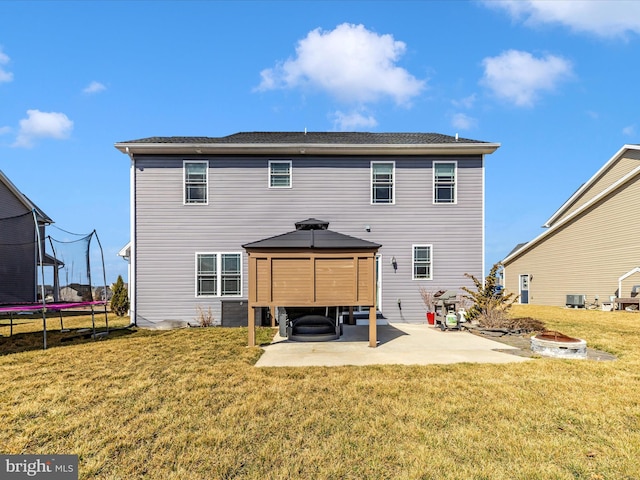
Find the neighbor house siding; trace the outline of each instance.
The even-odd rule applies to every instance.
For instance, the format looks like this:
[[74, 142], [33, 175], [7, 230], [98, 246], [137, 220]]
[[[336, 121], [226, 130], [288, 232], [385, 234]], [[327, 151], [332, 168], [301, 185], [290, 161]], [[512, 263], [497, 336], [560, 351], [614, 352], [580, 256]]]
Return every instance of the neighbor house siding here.
[[600, 200], [587, 210], [554, 231], [532, 248], [505, 263], [505, 286], [508, 291], [519, 293], [518, 277], [523, 273], [534, 276], [529, 283], [529, 303], [543, 305], [565, 305], [566, 294], [585, 294], [591, 302], [597, 295], [600, 302], [608, 301], [609, 297], [617, 294], [618, 278], [640, 264], [640, 254], [638, 250], [640, 243], [640, 231], [637, 226], [640, 209], [640, 176], [636, 177]]
[[[9, 303], [16, 304], [36, 302], [36, 258], [37, 252], [35, 244], [36, 238], [33, 215], [4, 221], [0, 233], [0, 303]], [[29, 208], [0, 180], [0, 219], [20, 216], [30, 212]]]
[[[463, 275], [468, 272], [480, 278], [483, 273], [483, 156], [389, 156], [333, 157], [287, 156], [241, 157], [174, 156], [135, 156], [136, 246], [137, 322], [169, 320], [195, 321], [197, 307], [211, 307], [217, 323], [220, 323], [220, 298], [196, 298], [194, 252], [243, 252], [243, 299], [248, 297], [247, 256], [240, 245], [294, 230], [294, 223], [311, 217], [330, 222], [330, 230], [381, 244], [382, 288], [382, 312], [392, 321], [425, 322], [425, 310], [418, 291], [420, 285], [433, 289], [456, 289], [473, 284]], [[183, 160], [209, 160], [208, 205], [183, 205]], [[371, 204], [371, 160], [395, 162], [395, 204]], [[433, 204], [433, 161], [457, 161], [457, 204]], [[433, 280], [412, 281], [412, 244], [433, 244]], [[292, 161], [292, 188], [281, 189], [268, 188], [269, 160]], [[389, 261], [396, 257], [398, 268], [394, 270]]]
[[0, 180], [0, 218], [6, 218], [21, 215], [30, 211], [15, 195], [12, 191], [10, 191]]
[[612, 185], [634, 169], [640, 166], [640, 151], [628, 150], [625, 155], [608, 165], [598, 178], [574, 199], [570, 204], [563, 206], [564, 213], [552, 222], [556, 223], [569, 215], [578, 208], [587, 203]]

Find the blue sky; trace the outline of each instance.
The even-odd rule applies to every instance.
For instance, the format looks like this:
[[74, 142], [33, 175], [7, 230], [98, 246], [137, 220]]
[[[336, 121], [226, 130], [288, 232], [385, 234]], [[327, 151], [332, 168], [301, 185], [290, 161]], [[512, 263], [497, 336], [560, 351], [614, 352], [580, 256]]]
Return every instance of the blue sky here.
[[0, 169], [63, 229], [78, 233], [96, 230], [103, 244], [108, 281], [126, 273], [126, 263], [115, 254], [129, 239], [129, 159], [112, 146], [117, 142], [152, 136], [223, 136], [242, 131], [326, 131], [435, 132], [501, 143], [501, 149], [486, 158], [486, 266], [504, 258], [516, 244], [537, 237], [544, 222], [625, 143], [639, 143], [638, 77], [640, 45], [640, 2], [626, 1], [323, 1], [76, 2], [0, 1]]

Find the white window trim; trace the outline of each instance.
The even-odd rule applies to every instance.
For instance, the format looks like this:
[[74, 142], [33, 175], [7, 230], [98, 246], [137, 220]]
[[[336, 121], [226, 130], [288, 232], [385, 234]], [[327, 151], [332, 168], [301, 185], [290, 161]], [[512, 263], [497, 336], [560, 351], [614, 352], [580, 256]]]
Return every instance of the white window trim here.
[[[370, 184], [369, 188], [370, 192], [370, 205], [395, 205], [396, 181], [396, 175], [395, 170], [396, 166], [395, 161], [370, 161]], [[374, 202], [373, 186], [374, 186], [373, 178], [374, 172], [374, 164], [392, 164], [392, 189], [391, 202]]]
[[[244, 273], [243, 262], [244, 264], [242, 252], [232, 251], [223, 251], [217, 252], [206, 251], [202, 252], [196, 252], [195, 254], [194, 291], [195, 298], [241, 298], [243, 295]], [[222, 287], [222, 255], [239, 255], [240, 261], [240, 293], [236, 295], [221, 295]], [[200, 255], [216, 255], [216, 267], [217, 289], [216, 294], [198, 294], [198, 259]]]
[[[434, 205], [453, 205], [457, 204], [458, 195], [457, 195], [459, 180], [457, 170], [458, 162], [455, 160], [449, 160], [445, 161], [433, 161], [432, 182], [432, 188], [433, 192], [432, 197], [432, 201]], [[452, 163], [454, 164], [454, 185], [453, 202], [436, 202], [436, 164], [450, 164]]]
[[[434, 274], [433, 276], [434, 270], [434, 253], [433, 244], [412, 244], [411, 251], [411, 256], [412, 260], [411, 264], [412, 276], [412, 280], [418, 280], [416, 281], [427, 280], [433, 280]], [[425, 278], [416, 278], [415, 273], [415, 247], [429, 247], [430, 251], [430, 266], [429, 277]]]
[[[292, 160], [269, 160], [268, 165], [268, 176], [267, 180], [269, 189], [288, 189], [292, 188], [293, 181]], [[272, 163], [289, 163], [289, 186], [272, 186], [271, 183], [272, 174], [271, 167]]]
[[[209, 205], [209, 160], [196, 160], [184, 159], [183, 162], [183, 180], [182, 185], [183, 205], [194, 206], [194, 205], [198, 206]], [[186, 189], [186, 164], [194, 164], [197, 163], [206, 164], [206, 176], [205, 180], [206, 190], [206, 202], [187, 202]]]

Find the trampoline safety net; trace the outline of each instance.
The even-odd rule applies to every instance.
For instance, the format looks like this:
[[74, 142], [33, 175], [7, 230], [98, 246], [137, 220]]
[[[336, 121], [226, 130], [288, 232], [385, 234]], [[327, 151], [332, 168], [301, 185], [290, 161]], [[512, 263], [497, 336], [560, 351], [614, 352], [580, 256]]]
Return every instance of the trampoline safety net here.
[[100, 301], [106, 300], [106, 279], [102, 249], [95, 230], [88, 234], [75, 234], [58, 228], [53, 225], [46, 228], [55, 228], [57, 238], [45, 235], [44, 226], [39, 224], [33, 211], [24, 215], [7, 218], [0, 218], [0, 305], [21, 305], [50, 302], [63, 303], [76, 303]]

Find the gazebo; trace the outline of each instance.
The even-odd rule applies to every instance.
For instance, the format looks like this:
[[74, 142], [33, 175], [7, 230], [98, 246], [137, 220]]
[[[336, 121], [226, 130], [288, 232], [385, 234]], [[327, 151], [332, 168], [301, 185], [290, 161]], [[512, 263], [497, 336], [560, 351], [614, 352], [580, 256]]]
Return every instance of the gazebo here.
[[296, 230], [283, 234], [243, 245], [248, 255], [248, 315], [248, 346], [255, 346], [256, 309], [268, 308], [273, 319], [277, 307], [369, 307], [369, 347], [377, 347], [376, 316], [376, 254], [381, 245], [354, 237], [328, 230], [329, 223], [311, 218], [295, 224]]

